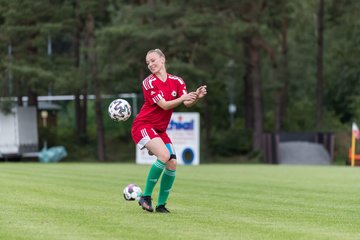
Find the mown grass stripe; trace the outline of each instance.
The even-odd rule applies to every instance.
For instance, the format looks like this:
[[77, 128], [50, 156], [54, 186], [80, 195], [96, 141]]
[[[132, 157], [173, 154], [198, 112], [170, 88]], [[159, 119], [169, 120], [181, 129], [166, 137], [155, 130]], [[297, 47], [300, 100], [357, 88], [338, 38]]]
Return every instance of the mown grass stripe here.
[[[150, 214], [140, 209], [136, 202], [123, 201], [122, 190], [128, 183], [135, 183], [143, 187], [149, 166], [129, 164], [44, 164], [2, 163], [0, 167], [0, 239], [122, 239], [154, 239], [158, 240], [171, 238], [176, 239], [302, 239], [357, 239], [360, 235], [360, 184], [360, 169], [336, 166], [283, 166], [261, 165], [203, 165], [195, 167], [179, 166], [176, 172], [177, 177], [167, 206], [172, 213], [170, 215]], [[159, 184], [155, 188], [153, 197], [156, 204]]]

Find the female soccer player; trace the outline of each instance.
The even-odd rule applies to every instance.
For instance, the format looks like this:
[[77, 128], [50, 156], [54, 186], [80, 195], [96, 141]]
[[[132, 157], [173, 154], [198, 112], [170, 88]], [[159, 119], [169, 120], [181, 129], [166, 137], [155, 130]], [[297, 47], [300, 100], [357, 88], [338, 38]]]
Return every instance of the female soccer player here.
[[183, 103], [187, 107], [191, 107], [207, 94], [206, 86], [201, 86], [194, 92], [187, 93], [185, 82], [179, 77], [167, 73], [165, 63], [166, 61], [165, 56], [160, 49], [154, 49], [147, 52], [146, 59], [146, 63], [151, 73], [148, 77], [143, 80], [142, 86], [144, 97], [144, 103], [132, 126], [132, 136], [134, 141], [140, 149], [146, 148], [151, 155], [155, 155], [157, 159], [152, 165], [147, 177], [145, 189], [143, 195], [139, 200], [139, 204], [145, 211], [153, 212], [151, 197], [154, 188], [158, 180], [163, 172], [160, 184], [160, 188], [156, 212], [165, 213], [170, 213], [165, 206], [176, 175], [176, 157], [173, 145], [166, 132], [174, 108]]

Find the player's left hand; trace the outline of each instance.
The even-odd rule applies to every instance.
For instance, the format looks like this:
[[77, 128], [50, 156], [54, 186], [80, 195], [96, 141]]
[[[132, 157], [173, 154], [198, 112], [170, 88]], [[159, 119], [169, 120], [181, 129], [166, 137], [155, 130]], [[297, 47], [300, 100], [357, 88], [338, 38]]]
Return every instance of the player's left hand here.
[[199, 99], [204, 97], [207, 93], [207, 87], [208, 86], [204, 85], [202, 86], [201, 86], [196, 90], [197, 96]]

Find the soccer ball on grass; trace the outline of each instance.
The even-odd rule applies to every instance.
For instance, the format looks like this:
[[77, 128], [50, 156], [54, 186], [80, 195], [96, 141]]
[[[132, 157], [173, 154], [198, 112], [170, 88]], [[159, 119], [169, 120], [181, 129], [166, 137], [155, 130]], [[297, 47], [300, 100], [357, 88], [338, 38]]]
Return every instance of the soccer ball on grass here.
[[108, 113], [111, 119], [115, 120], [116, 121], [126, 121], [131, 115], [131, 106], [126, 100], [122, 99], [114, 99], [110, 104], [108, 108]]
[[130, 184], [126, 186], [123, 191], [124, 197], [125, 200], [130, 201], [138, 201], [140, 198], [142, 194], [142, 191], [140, 187], [135, 184]]

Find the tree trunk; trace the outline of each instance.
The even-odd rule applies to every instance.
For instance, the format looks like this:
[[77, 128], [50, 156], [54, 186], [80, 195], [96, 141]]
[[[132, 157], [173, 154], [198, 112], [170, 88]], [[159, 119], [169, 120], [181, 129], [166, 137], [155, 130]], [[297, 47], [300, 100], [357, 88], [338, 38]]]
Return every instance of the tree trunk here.
[[[204, 109], [204, 119], [202, 122], [204, 123], [205, 135], [204, 139], [205, 143], [205, 146], [209, 146], [210, 142], [211, 126], [210, 120], [210, 116], [209, 111], [210, 113], [209, 106], [209, 102], [207, 97], [205, 97], [204, 99], [203, 97]], [[208, 150], [206, 151], [204, 151], [204, 159], [207, 161], [209, 161], [211, 157]]]
[[253, 100], [253, 86], [251, 77], [252, 67], [250, 59], [250, 49], [251, 41], [250, 37], [245, 37], [244, 40], [244, 59], [245, 63], [244, 86], [244, 98], [245, 120], [245, 127], [252, 130], [254, 129], [254, 119], [253, 110], [254, 108], [252, 98]]
[[97, 142], [97, 152], [99, 161], [105, 161], [105, 146], [104, 129], [102, 116], [101, 99], [100, 81], [97, 74], [97, 63], [96, 48], [95, 27], [95, 22], [94, 18], [92, 14], [88, 14], [86, 22], [86, 46], [89, 52], [88, 57], [89, 55], [89, 60], [91, 71], [91, 78], [93, 82], [94, 91], [95, 97], [95, 110], [96, 120]]
[[15, 85], [15, 89], [17, 90], [15, 90], [17, 97], [17, 106], [23, 106], [23, 101], [22, 97], [23, 95], [23, 91], [21, 91], [22, 87], [21, 80], [19, 79], [17, 79], [14, 81]]
[[281, 58], [282, 56], [281, 63], [282, 61], [281, 67], [282, 65], [282, 73], [283, 87], [281, 97], [280, 122], [279, 130], [281, 130], [284, 122], [287, 116], [288, 103], [289, 99], [289, 95], [288, 93], [289, 89], [288, 68], [288, 20], [285, 16], [282, 20], [282, 42], [281, 47], [282, 51]]
[[275, 98], [276, 105], [275, 108], [275, 132], [280, 132], [282, 129], [285, 118], [286, 119], [288, 103], [288, 43], [287, 38], [288, 30], [288, 22], [287, 17], [283, 17], [281, 21], [281, 40], [280, 38], [281, 46], [281, 53], [280, 60], [281, 64], [279, 66], [279, 78], [281, 82], [281, 87], [277, 90]]
[[245, 47], [247, 48], [245, 51], [245, 59], [246, 63], [245, 70], [245, 103], [246, 119], [245, 121], [248, 127], [253, 130], [253, 151], [261, 151], [261, 141], [263, 130], [263, 122], [262, 101], [260, 71], [260, 56], [259, 47], [257, 43], [259, 42], [256, 36], [250, 36], [245, 38]]
[[[86, 91], [87, 93], [87, 87], [85, 82], [83, 86], [75, 90], [75, 113], [76, 121], [75, 119], [76, 129], [76, 134], [78, 141], [82, 143], [87, 142], [87, 96]], [[81, 34], [82, 30], [80, 17], [79, 14], [79, 0], [74, 0], [74, 7], [76, 27], [75, 31], [74, 42], [74, 54], [75, 62], [74, 64], [76, 72], [80, 72], [80, 60]], [[83, 99], [80, 98], [81, 94], [83, 94]]]
[[83, 97], [81, 100], [81, 95], [78, 89], [75, 95], [75, 105], [76, 127], [76, 131], [78, 139], [81, 143], [86, 143], [87, 141], [87, 94], [83, 94], [82, 97]]
[[263, 123], [262, 100], [261, 88], [260, 69], [260, 53], [258, 48], [253, 42], [256, 39], [252, 38], [252, 43], [250, 50], [250, 63], [252, 67], [251, 77], [253, 85], [253, 103], [254, 108], [253, 110], [254, 116], [254, 120], [253, 143], [253, 150], [258, 151], [256, 150], [261, 150], [261, 141], [263, 130]]
[[323, 104], [324, 86], [325, 88], [323, 73], [323, 43], [324, 21], [324, 0], [319, 0], [319, 7], [317, 17], [317, 55], [316, 60], [317, 58], [317, 71], [316, 100], [316, 126], [319, 127], [322, 125], [323, 115]]
[[28, 106], [36, 106], [34, 107], [38, 108], [38, 101], [37, 97], [38, 97], [37, 93], [30, 89], [28, 91]]

